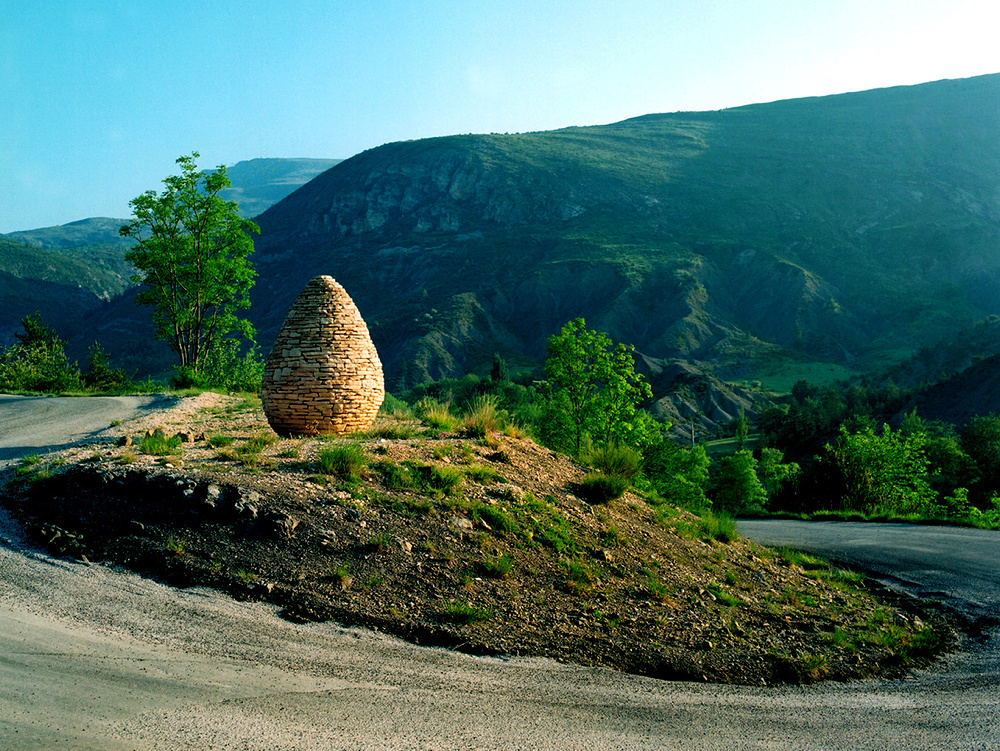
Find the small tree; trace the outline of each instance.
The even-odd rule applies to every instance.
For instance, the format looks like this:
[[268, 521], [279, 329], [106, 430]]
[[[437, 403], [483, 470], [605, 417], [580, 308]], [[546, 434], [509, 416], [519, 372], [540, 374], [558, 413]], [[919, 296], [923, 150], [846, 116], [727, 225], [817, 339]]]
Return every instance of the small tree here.
[[85, 386], [92, 391], [103, 392], [119, 391], [128, 388], [131, 384], [131, 378], [122, 369], [112, 368], [105, 352], [99, 342], [95, 341], [89, 349], [89, 365], [88, 372], [83, 375], [83, 381]]
[[634, 348], [620, 343], [616, 345], [603, 333], [587, 330], [584, 319], [578, 318], [567, 323], [559, 333], [550, 337], [546, 365], [548, 377], [558, 389], [558, 396], [564, 403], [573, 428], [576, 452], [580, 452], [584, 434], [588, 433], [594, 441], [606, 445], [616, 442], [640, 445], [647, 429], [646, 421], [639, 426], [644, 435], [637, 438], [634, 421], [639, 403], [653, 393], [643, 376], [635, 372], [632, 354]]
[[176, 159], [182, 174], [164, 178], [165, 190], [160, 194], [149, 190], [130, 202], [134, 217], [119, 233], [138, 242], [125, 256], [140, 272], [133, 280], [143, 285], [136, 302], [150, 306], [157, 338], [165, 340], [179, 358], [179, 375], [184, 378], [202, 374], [207, 354], [224, 339], [232, 335], [252, 339], [255, 332], [249, 322], [237, 316], [237, 311], [249, 308], [248, 294], [257, 275], [247, 257], [254, 251], [250, 234], [260, 233], [257, 224], [239, 217], [237, 203], [225, 200], [218, 194], [231, 185], [224, 165], [209, 173], [199, 173], [195, 161], [200, 155], [195, 153]]
[[738, 513], [763, 509], [767, 499], [767, 493], [757, 474], [757, 462], [750, 450], [742, 449], [721, 460], [715, 480], [713, 508], [730, 513]]
[[5, 350], [0, 351], [0, 390], [57, 393], [77, 390], [81, 388], [80, 373], [76, 364], [69, 361], [65, 353], [65, 344], [48, 325], [44, 323], [40, 313], [36, 312], [22, 319], [23, 332], [15, 333], [16, 342]]
[[928, 482], [928, 462], [925, 451], [925, 438], [923, 434], [902, 435], [885, 426], [880, 436], [870, 426], [853, 433], [842, 426], [838, 439], [825, 447], [814, 467], [826, 487], [834, 496], [833, 501], [845, 509], [882, 513], [892, 512], [899, 513], [924, 512], [933, 510], [934, 493]]

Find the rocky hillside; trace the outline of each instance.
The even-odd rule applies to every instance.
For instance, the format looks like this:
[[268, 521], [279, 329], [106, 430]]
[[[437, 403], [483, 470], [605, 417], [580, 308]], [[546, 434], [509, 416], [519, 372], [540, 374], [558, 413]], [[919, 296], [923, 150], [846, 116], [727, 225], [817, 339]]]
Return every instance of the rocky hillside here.
[[272, 340], [294, 295], [314, 274], [331, 273], [351, 293], [371, 327], [393, 388], [488, 367], [495, 351], [526, 367], [543, 359], [545, 342], [567, 320], [579, 316], [656, 361], [682, 360], [726, 377], [753, 377], [764, 363], [826, 361], [858, 368], [881, 364], [999, 310], [1000, 294], [1000, 75], [706, 112], [651, 115], [611, 125], [512, 135], [457, 136], [391, 144], [359, 154], [321, 175], [261, 215], [257, 262], [261, 273], [252, 313], [265, 346]]

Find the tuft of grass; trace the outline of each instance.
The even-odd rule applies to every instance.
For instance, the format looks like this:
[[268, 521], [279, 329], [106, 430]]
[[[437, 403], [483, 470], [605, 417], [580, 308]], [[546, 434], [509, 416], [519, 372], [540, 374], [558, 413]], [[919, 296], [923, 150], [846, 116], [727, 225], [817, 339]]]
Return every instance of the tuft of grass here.
[[413, 420], [415, 417], [413, 410], [405, 401], [396, 397], [389, 393], [386, 393], [379, 410], [379, 415], [389, 417], [398, 420]]
[[177, 557], [183, 556], [187, 553], [185, 541], [183, 539], [171, 534], [166, 539], [164, 543], [166, 550], [173, 555]]
[[480, 394], [473, 398], [469, 403], [462, 421], [462, 433], [467, 436], [482, 439], [487, 439], [500, 431], [503, 425], [504, 414], [500, 408], [497, 396], [490, 394]]
[[620, 478], [630, 485], [641, 472], [643, 459], [641, 453], [635, 449], [627, 446], [610, 446], [592, 450], [586, 458], [587, 463], [603, 474], [608, 476]]
[[487, 465], [481, 465], [475, 464], [466, 467], [465, 473], [468, 478], [480, 484], [486, 484], [498, 482], [502, 482], [503, 479], [496, 470]]
[[664, 602], [671, 598], [671, 590], [650, 572], [647, 572], [647, 579], [645, 587], [646, 594], [651, 598]]
[[181, 440], [179, 436], [167, 436], [159, 431], [154, 432], [154, 433], [144, 436], [139, 446], [139, 450], [145, 455], [160, 456], [167, 456], [176, 455], [180, 453]]
[[480, 563], [480, 568], [485, 576], [494, 579], [503, 579], [508, 576], [513, 567], [513, 561], [508, 555], [501, 555], [496, 557], [486, 557]]
[[416, 404], [416, 410], [420, 418], [428, 427], [446, 432], [453, 432], [458, 424], [458, 418], [451, 413], [450, 404], [443, 404], [426, 396]]
[[486, 524], [494, 531], [503, 535], [516, 533], [519, 529], [519, 525], [509, 512], [500, 506], [489, 506], [485, 505], [475, 508], [472, 515]]
[[317, 458], [319, 471], [326, 475], [335, 475], [348, 480], [359, 480], [367, 467], [367, 460], [363, 448], [355, 442], [345, 442], [330, 446], [321, 450]]
[[601, 533], [600, 538], [602, 544], [608, 547], [619, 547], [628, 543], [628, 538], [624, 535], [614, 526], [610, 526]]
[[440, 467], [432, 465], [412, 464], [409, 471], [415, 478], [418, 486], [425, 492], [435, 496], [443, 496], [448, 497], [454, 495], [461, 488], [465, 475], [462, 470], [454, 467]]
[[598, 472], [591, 472], [586, 474], [582, 481], [577, 486], [577, 495], [582, 499], [591, 504], [606, 504], [621, 497], [629, 487], [629, 483], [620, 477], [605, 474]]
[[383, 553], [389, 550], [393, 544], [394, 540], [391, 534], [387, 532], [382, 532], [370, 539], [368, 544], [370, 548], [378, 552]]
[[598, 581], [597, 577], [585, 563], [574, 560], [565, 559], [561, 562], [561, 566], [565, 569], [566, 575], [564, 583], [567, 590], [574, 594], [584, 594], [592, 590], [594, 584]]
[[369, 439], [376, 439], [399, 440], [413, 438], [417, 433], [417, 428], [411, 423], [394, 420], [379, 420], [365, 433], [365, 437]]
[[207, 442], [213, 448], [224, 448], [230, 446], [235, 442], [235, 438], [228, 435], [217, 434], [208, 437]]
[[743, 601], [727, 592], [717, 583], [713, 582], [707, 586], [707, 590], [713, 594], [717, 601], [728, 607], [734, 607], [744, 604]]
[[736, 530], [736, 523], [734, 518], [727, 514], [708, 511], [701, 516], [701, 521], [703, 529], [703, 538], [712, 539], [724, 543], [734, 542], [740, 538]]
[[466, 625], [487, 621], [493, 618], [494, 612], [492, 605], [485, 608], [474, 605], [470, 603], [452, 602], [446, 604], [440, 613], [440, 617], [444, 620], [454, 623]]
[[416, 482], [410, 471], [407, 467], [391, 461], [382, 461], [373, 466], [381, 475], [383, 483], [387, 489], [394, 490], [403, 490], [412, 488], [416, 486]]

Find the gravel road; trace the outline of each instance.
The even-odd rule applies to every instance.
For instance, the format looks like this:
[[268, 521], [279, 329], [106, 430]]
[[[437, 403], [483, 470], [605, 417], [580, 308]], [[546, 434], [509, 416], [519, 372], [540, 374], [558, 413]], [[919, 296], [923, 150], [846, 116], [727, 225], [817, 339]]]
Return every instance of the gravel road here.
[[[11, 519], [0, 513], [0, 749], [852, 749], [1000, 749], [1000, 636], [995, 630], [965, 643], [963, 650], [909, 680], [806, 687], [754, 688], [666, 682], [541, 660], [483, 658], [415, 646], [374, 633], [322, 624], [296, 625], [281, 620], [270, 605], [237, 602], [206, 590], [175, 590], [123, 571], [51, 558], [25, 542]], [[25, 450], [11, 432], [3, 432], [6, 451]], [[105, 415], [77, 433], [94, 432], [108, 423]]]

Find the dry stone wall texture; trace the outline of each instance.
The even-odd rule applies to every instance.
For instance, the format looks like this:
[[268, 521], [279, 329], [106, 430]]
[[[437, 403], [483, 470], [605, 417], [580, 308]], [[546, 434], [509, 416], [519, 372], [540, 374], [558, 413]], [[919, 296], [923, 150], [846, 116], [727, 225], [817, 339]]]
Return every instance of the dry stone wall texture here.
[[269, 424], [280, 435], [344, 434], [370, 427], [384, 398], [384, 386], [382, 366], [366, 325], [358, 309], [344, 288], [330, 276], [319, 276], [310, 281], [293, 303], [265, 365], [262, 387], [262, 403]]

